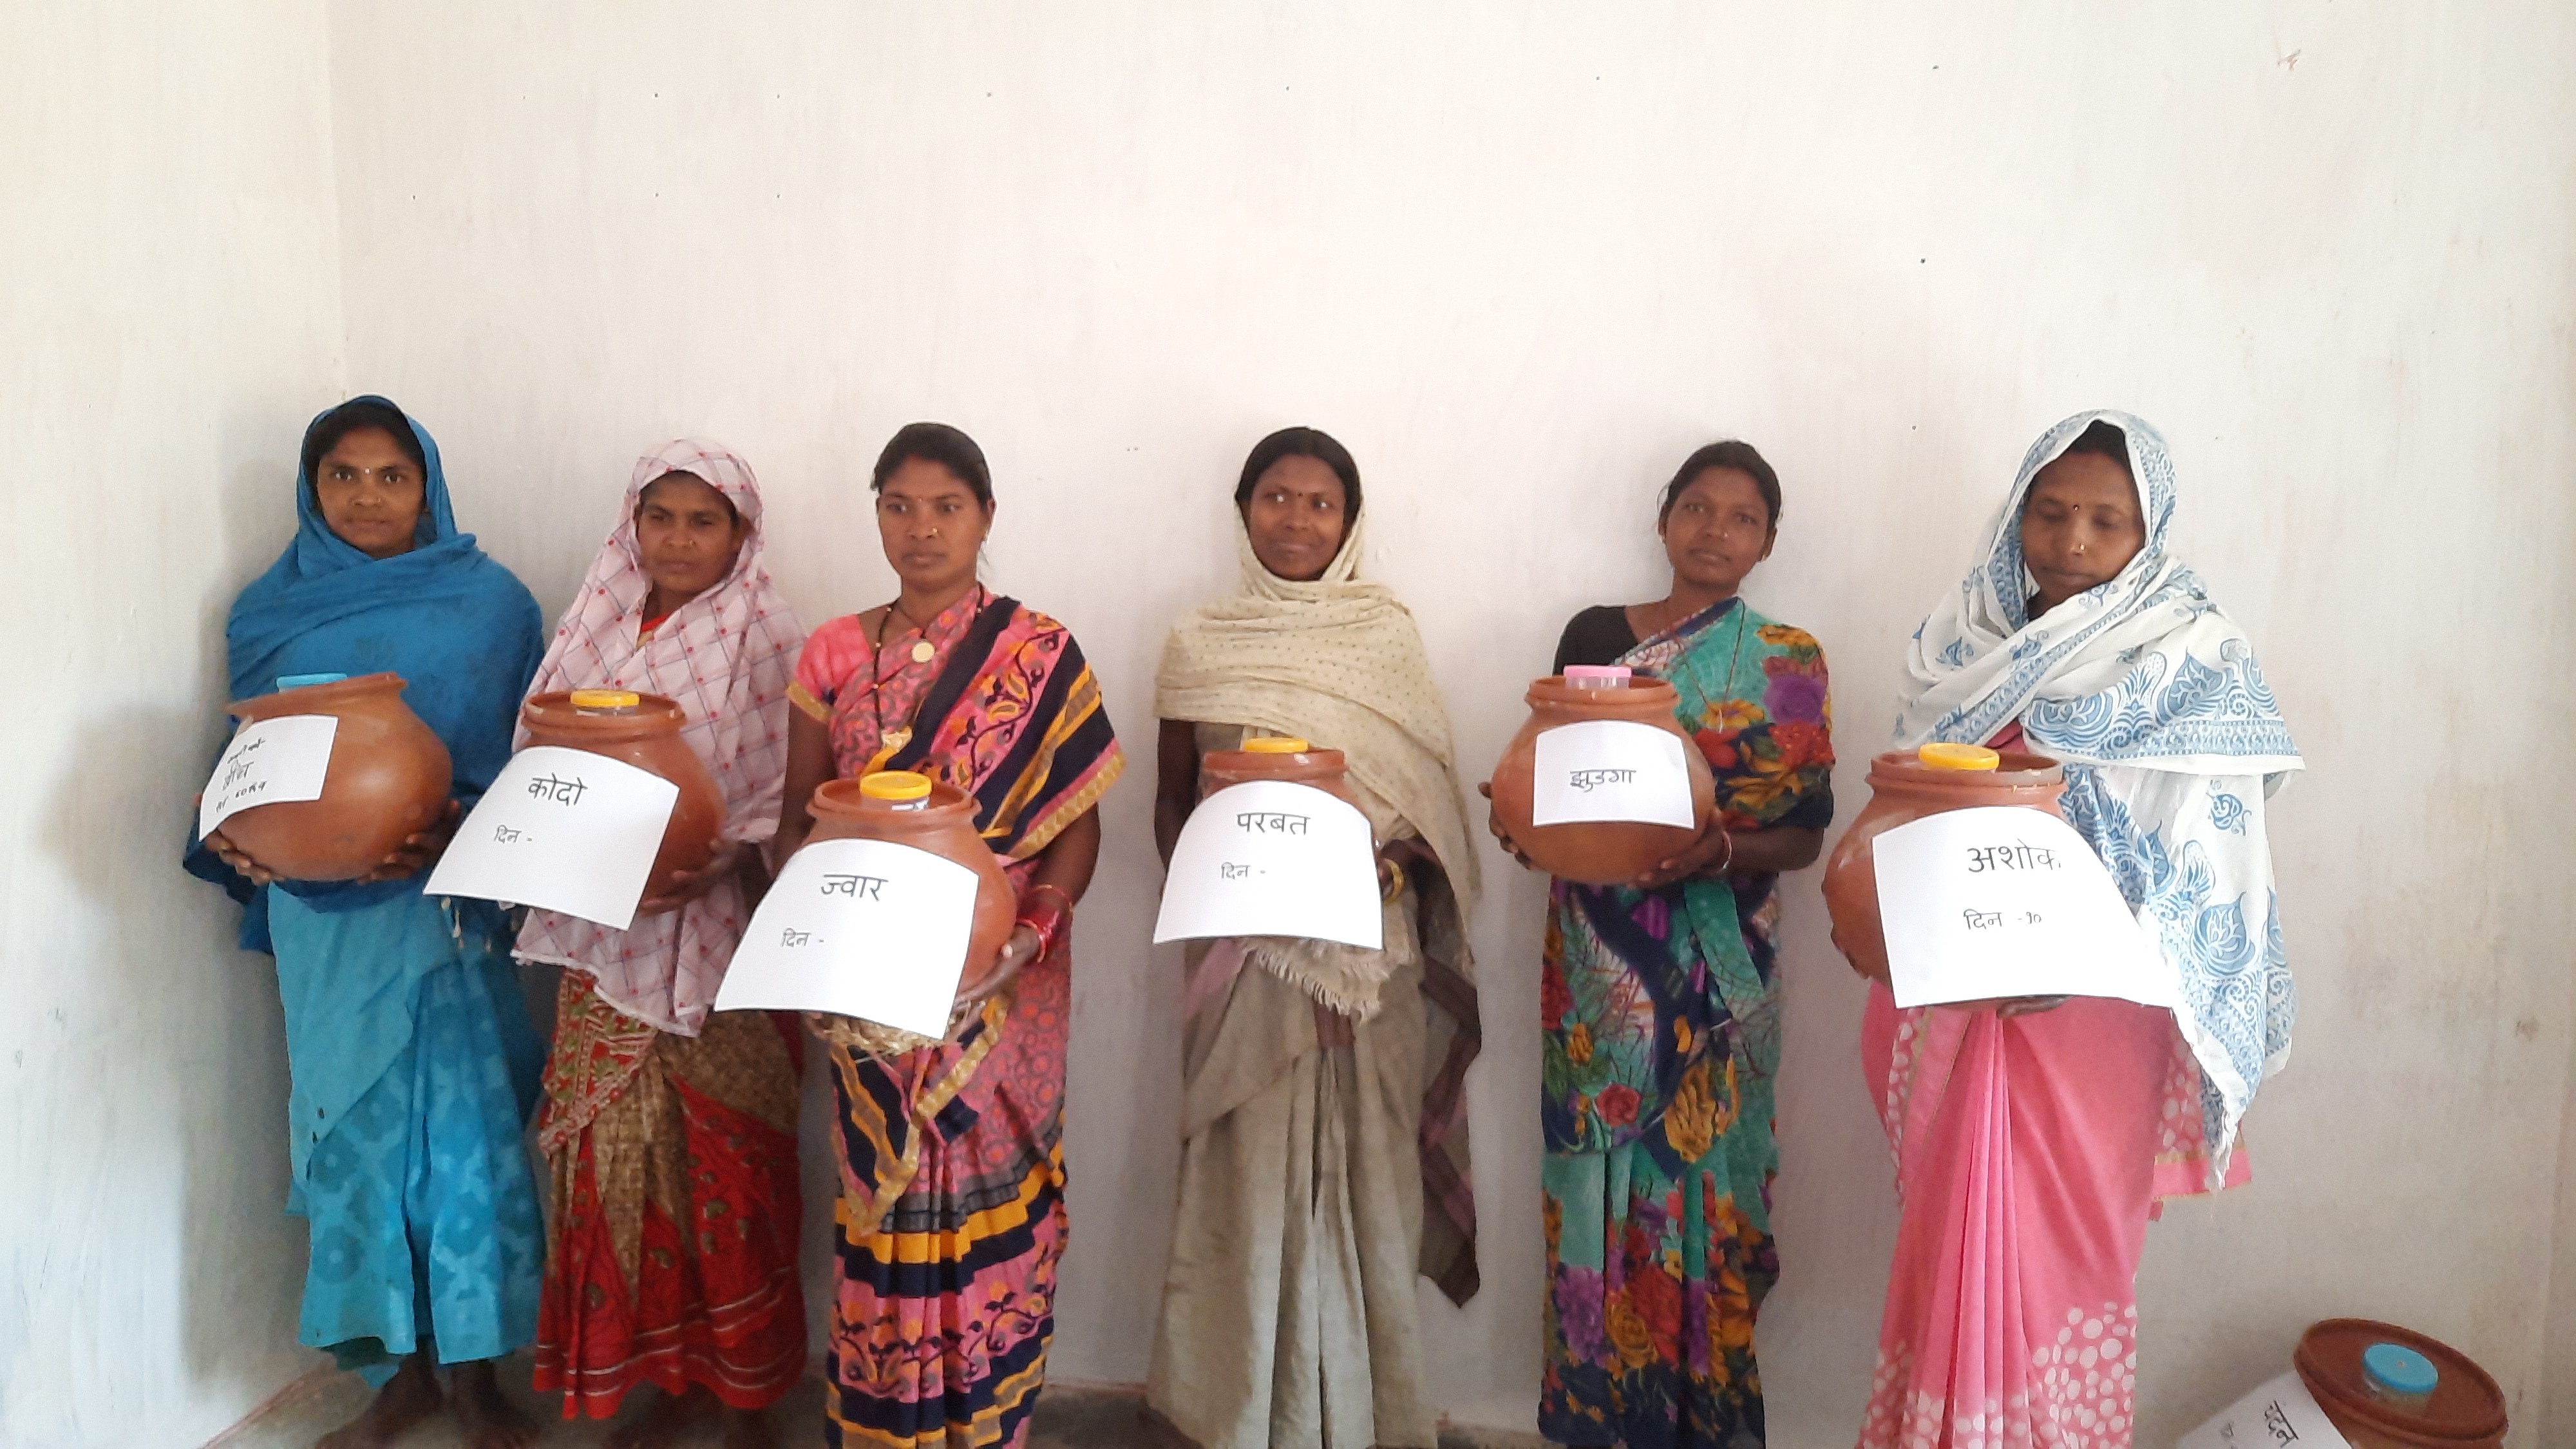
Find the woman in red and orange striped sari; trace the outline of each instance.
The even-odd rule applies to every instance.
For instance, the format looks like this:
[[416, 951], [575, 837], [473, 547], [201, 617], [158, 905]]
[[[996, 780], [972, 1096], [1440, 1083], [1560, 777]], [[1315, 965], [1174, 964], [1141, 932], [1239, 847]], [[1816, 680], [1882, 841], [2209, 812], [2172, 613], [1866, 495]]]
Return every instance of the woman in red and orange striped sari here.
[[826, 1443], [906, 1449], [1022, 1444], [1043, 1381], [1058, 1263], [1066, 1237], [1061, 1127], [1070, 1005], [1069, 926], [1099, 853], [1097, 802], [1124, 766], [1095, 682], [1072, 635], [1058, 622], [981, 587], [974, 566], [995, 509], [981, 449], [953, 427], [913, 423], [889, 442], [873, 475], [882, 545], [903, 586], [894, 603], [827, 623], [812, 636], [791, 690], [790, 762], [779, 840], [782, 861], [811, 830], [806, 804], [818, 783], [879, 768], [910, 769], [956, 785], [974, 799], [978, 827], [1017, 888], [1021, 907], [1000, 972], [961, 1007], [947, 1040], [906, 1052], [879, 1052], [840, 1018], [813, 1018], [830, 1044], [839, 1178]]

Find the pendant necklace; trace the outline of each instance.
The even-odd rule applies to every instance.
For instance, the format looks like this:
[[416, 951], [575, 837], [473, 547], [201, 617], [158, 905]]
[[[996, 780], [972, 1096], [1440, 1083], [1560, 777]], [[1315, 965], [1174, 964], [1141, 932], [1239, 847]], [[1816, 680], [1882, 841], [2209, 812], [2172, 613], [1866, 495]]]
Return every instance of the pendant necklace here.
[[[872, 702], [879, 728], [880, 746], [868, 767], [870, 773], [882, 768], [886, 761], [909, 744], [914, 734], [914, 722], [929, 691], [925, 690], [904, 723], [890, 730], [886, 726], [883, 708], [883, 691], [889, 678], [901, 676], [903, 665], [899, 664], [894, 676], [879, 674], [876, 659], [883, 656], [887, 628], [893, 617], [902, 611], [899, 600], [888, 605], [878, 624], [871, 663]], [[924, 636], [913, 643], [908, 652], [911, 664], [926, 664], [936, 657], [937, 648], [926, 636], [925, 628]], [[978, 585], [978, 611], [983, 606], [983, 589]], [[913, 622], [907, 613], [906, 623]]]

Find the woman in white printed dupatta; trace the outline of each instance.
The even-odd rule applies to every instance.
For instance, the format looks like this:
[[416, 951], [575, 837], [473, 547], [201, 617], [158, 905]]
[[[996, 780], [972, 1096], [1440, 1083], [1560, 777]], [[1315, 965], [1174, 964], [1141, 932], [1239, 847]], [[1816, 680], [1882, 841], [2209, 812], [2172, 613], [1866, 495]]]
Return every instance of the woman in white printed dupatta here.
[[519, 957], [564, 966], [539, 1139], [553, 1171], [553, 1214], [536, 1352], [536, 1387], [564, 1393], [564, 1417], [608, 1418], [639, 1383], [662, 1388], [652, 1412], [612, 1441], [629, 1447], [664, 1443], [711, 1398], [727, 1418], [728, 1446], [773, 1442], [763, 1411], [798, 1382], [806, 1363], [804, 1311], [798, 1286], [797, 1033], [760, 1012], [709, 1014], [763, 872], [760, 846], [775, 830], [786, 763], [787, 692], [804, 634], [762, 567], [762, 506], [751, 468], [719, 445], [683, 438], [637, 461], [618, 522], [559, 626], [531, 692], [616, 687], [672, 697], [686, 710], [684, 733], [727, 799], [718, 857], [667, 895], [646, 900], [623, 933], [554, 912], [534, 911], [519, 935]]
[[1898, 1010], [1885, 984], [1872, 986], [1862, 1055], [1897, 1162], [1902, 1216], [1862, 1449], [2058, 1445], [2121, 1449], [2132, 1442], [2137, 1332], [2134, 1279], [2156, 1200], [2245, 1181], [2237, 1128], [2258, 1084], [2285, 1064], [2295, 1003], [2274, 900], [2265, 801], [2301, 762], [2244, 634], [2209, 598], [2195, 574], [2165, 551], [2176, 495], [2165, 441], [2148, 423], [2120, 412], [2089, 412], [2058, 423], [2029, 450], [1976, 567], [1915, 633], [1896, 743], [1959, 742], [2028, 749], [2064, 762], [2066, 818], [2093, 844], [2177, 977], [2180, 1012], [2098, 997]]

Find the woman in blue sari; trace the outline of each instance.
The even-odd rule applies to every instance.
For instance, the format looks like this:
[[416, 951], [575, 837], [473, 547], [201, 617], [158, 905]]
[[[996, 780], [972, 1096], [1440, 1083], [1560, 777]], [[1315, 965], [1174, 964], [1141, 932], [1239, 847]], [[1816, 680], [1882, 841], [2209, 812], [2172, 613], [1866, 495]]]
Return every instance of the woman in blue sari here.
[[[443, 740], [454, 764], [454, 798], [445, 817], [360, 880], [328, 883], [281, 880], [215, 831], [188, 857], [189, 871], [223, 885], [246, 905], [242, 945], [274, 953], [286, 1019], [291, 1075], [289, 1212], [309, 1219], [311, 1250], [298, 1336], [381, 1390], [365, 1414], [321, 1440], [323, 1449], [375, 1449], [445, 1405], [474, 1449], [524, 1449], [536, 1426], [499, 1396], [490, 1360], [527, 1343], [535, 1327], [544, 1252], [539, 1208], [520, 1136], [544, 1057], [508, 956], [511, 934], [497, 906], [423, 895], [424, 871], [509, 755], [516, 707], [543, 654], [543, 619], [527, 589], [455, 527], [434, 441], [387, 400], [366, 396], [322, 413], [307, 430], [298, 485], [298, 535], [272, 567], [237, 598], [225, 626], [232, 696], [263, 696], [291, 675], [396, 672], [406, 680], [405, 701]], [[453, 1365], [443, 1390], [431, 1365]]]
[[1772, 1098], [1779, 1059], [1775, 880], [1816, 860], [1832, 814], [1830, 718], [1825, 660], [1811, 635], [1756, 614], [1736, 591], [1776, 541], [1781, 496], [1775, 472], [1751, 445], [1728, 441], [1694, 452], [1664, 491], [1657, 525], [1674, 574], [1663, 600], [1582, 610], [1565, 628], [1554, 665], [1622, 665], [1675, 686], [1680, 720], [1716, 776], [1718, 818], [1690, 848], [1625, 885], [1552, 884], [1542, 966], [1542, 1207], [1549, 1282], [1539, 1428], [1554, 1443], [1631, 1449], [1760, 1449], [1766, 1426], [1753, 1346], [1755, 1316], [1778, 1271], [1767, 1208], [1777, 1164]]

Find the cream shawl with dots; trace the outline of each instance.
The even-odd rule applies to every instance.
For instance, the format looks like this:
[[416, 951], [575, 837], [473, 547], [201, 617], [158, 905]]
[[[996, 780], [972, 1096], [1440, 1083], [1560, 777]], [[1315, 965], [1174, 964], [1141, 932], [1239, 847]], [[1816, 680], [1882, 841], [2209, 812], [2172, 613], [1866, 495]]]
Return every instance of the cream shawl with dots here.
[[1157, 675], [1157, 715], [1162, 718], [1283, 730], [1345, 753], [1350, 774], [1393, 808], [1423, 836], [1456, 886], [1462, 914], [1470, 913], [1481, 878], [1456, 770], [1448, 716], [1413, 617], [1385, 585], [1357, 580], [1365, 519], [1356, 519], [1333, 561], [1316, 581], [1283, 581], [1259, 562], [1237, 517], [1241, 592], [1202, 605], [1185, 616], [1167, 638]]

